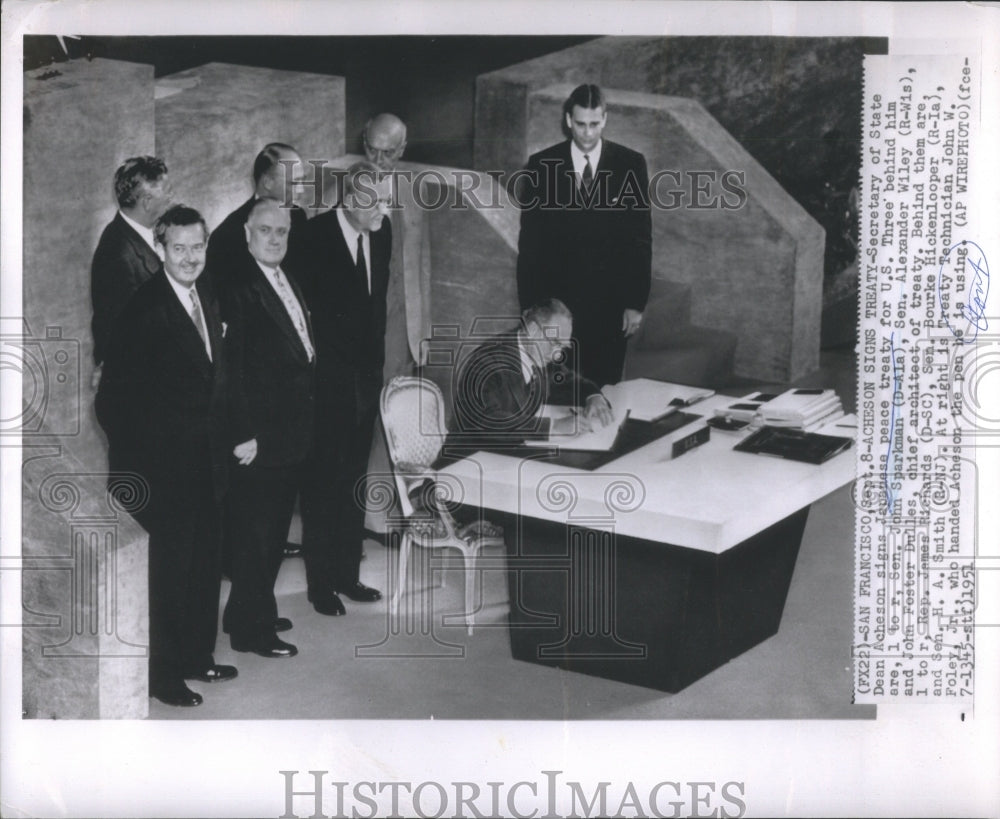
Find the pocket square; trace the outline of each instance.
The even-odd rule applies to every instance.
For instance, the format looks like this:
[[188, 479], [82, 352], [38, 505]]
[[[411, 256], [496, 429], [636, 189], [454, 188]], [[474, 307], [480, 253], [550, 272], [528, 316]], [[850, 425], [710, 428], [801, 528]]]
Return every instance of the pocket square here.
[[222, 328], [222, 337], [225, 338], [227, 331], [228, 327], [227, 323], [223, 321], [221, 324]]

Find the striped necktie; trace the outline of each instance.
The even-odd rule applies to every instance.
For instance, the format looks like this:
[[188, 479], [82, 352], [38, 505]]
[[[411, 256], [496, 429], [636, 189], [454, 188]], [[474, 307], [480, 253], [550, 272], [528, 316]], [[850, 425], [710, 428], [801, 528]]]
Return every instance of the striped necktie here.
[[314, 350], [311, 344], [303, 312], [298, 300], [286, 282], [286, 278], [280, 268], [274, 268], [274, 276], [275, 288], [290, 318], [310, 361], [312, 361], [314, 354]]

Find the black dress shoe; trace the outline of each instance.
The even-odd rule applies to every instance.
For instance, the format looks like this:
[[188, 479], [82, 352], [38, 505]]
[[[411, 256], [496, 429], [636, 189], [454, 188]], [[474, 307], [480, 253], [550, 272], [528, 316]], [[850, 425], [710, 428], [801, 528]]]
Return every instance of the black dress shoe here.
[[359, 582], [357, 582], [349, 586], [336, 589], [337, 593], [345, 595], [350, 599], [356, 602], [374, 602], [380, 600], [382, 596], [379, 590], [369, 587]]
[[172, 706], [191, 707], [200, 705], [203, 701], [201, 694], [191, 691], [183, 682], [179, 681], [175, 683], [162, 684], [150, 687], [150, 695], [164, 703]]
[[346, 610], [342, 602], [336, 593], [332, 592], [315, 592], [310, 591], [307, 595], [308, 600], [313, 604], [314, 610], [318, 613], [329, 616], [341, 616], [346, 614]]
[[197, 680], [209, 683], [232, 680], [238, 676], [238, 672], [235, 667], [228, 665], [212, 665], [202, 670], [185, 674], [185, 679]]
[[290, 542], [286, 542], [284, 549], [284, 557], [302, 557], [302, 545]]
[[231, 641], [232, 650], [247, 653], [253, 653], [266, 658], [287, 658], [294, 657], [298, 652], [296, 647], [275, 636], [261, 642], [253, 643], [244, 643], [237, 641]]
[[[282, 632], [291, 630], [293, 626], [292, 622], [290, 619], [283, 617], [277, 617], [274, 622], [274, 632]], [[230, 629], [228, 625], [224, 623], [222, 629], [224, 634], [230, 634]]]

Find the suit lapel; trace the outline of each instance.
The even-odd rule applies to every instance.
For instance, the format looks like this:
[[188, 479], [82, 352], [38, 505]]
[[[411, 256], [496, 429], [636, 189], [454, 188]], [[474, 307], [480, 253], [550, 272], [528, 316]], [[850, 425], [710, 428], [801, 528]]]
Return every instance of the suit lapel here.
[[[178, 346], [205, 375], [211, 377], [213, 363], [210, 361], [200, 334], [196, 328], [188, 310], [181, 303], [166, 278], [168, 274], [164, 272], [161, 286], [167, 319], [174, 332]], [[217, 360], [222, 345], [212, 338], [212, 325], [216, 324], [216, 330], [220, 336], [219, 342], [221, 342], [221, 328], [209, 317], [210, 311], [208, 300], [199, 291], [199, 297], [202, 303], [202, 312], [206, 319], [206, 324], [209, 328], [209, 338], [213, 353], [213, 358]]]
[[572, 140], [567, 140], [562, 145], [560, 153], [561, 163], [559, 177], [559, 183], [561, 187], [558, 202], [575, 202], [578, 198], [578, 184], [574, 169], [570, 147]]
[[[305, 360], [308, 356], [298, 333], [282, 301], [260, 267], [251, 257], [253, 281], [253, 287], [261, 301], [265, 310], [282, 332], [297, 355]], [[293, 282], [291, 277], [286, 273], [285, 277], [298, 301], [306, 321], [308, 331], [308, 315], [305, 308], [305, 303]]]
[[[209, 364], [216, 377], [220, 371], [219, 363], [224, 356], [223, 343], [223, 327], [217, 313], [216, 306], [206, 279], [200, 276], [196, 286], [207, 328], [212, 355], [211, 361], [205, 356], [201, 357], [203, 361]], [[204, 347], [196, 328], [196, 334], [201, 350], [204, 351]], [[188, 321], [194, 328], [194, 322]]]
[[335, 233], [334, 242], [337, 248], [335, 252], [342, 254], [342, 266], [338, 269], [349, 271], [348, 279], [351, 287], [358, 289], [359, 294], [367, 294], [367, 281], [361, 281], [356, 269], [356, 263], [352, 255], [354, 249], [348, 246], [348, 241], [341, 227], [339, 217], [336, 213], [339, 208], [331, 212], [331, 216]]
[[119, 227], [123, 235], [141, 261], [150, 278], [159, 271], [161, 260], [146, 242], [122, 217], [119, 212], [115, 217], [119, 223]]

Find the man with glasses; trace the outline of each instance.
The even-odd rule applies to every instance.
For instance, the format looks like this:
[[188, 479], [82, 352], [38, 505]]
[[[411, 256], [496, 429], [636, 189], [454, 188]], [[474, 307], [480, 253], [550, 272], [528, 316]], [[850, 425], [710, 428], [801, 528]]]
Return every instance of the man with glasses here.
[[[454, 410], [457, 431], [464, 434], [486, 435], [492, 443], [516, 443], [530, 437], [542, 438], [552, 434], [566, 435], [604, 426], [612, 421], [611, 408], [595, 383], [575, 376], [564, 364], [573, 329], [572, 315], [564, 303], [556, 299], [546, 299], [524, 309], [517, 330], [484, 341], [459, 365]], [[583, 405], [583, 412], [551, 421], [540, 414], [544, 404]]]
[[405, 123], [396, 116], [389, 113], [381, 113], [368, 121], [362, 134], [364, 152], [367, 159], [374, 164], [383, 172], [391, 172], [401, 157], [406, 147], [407, 129]]

